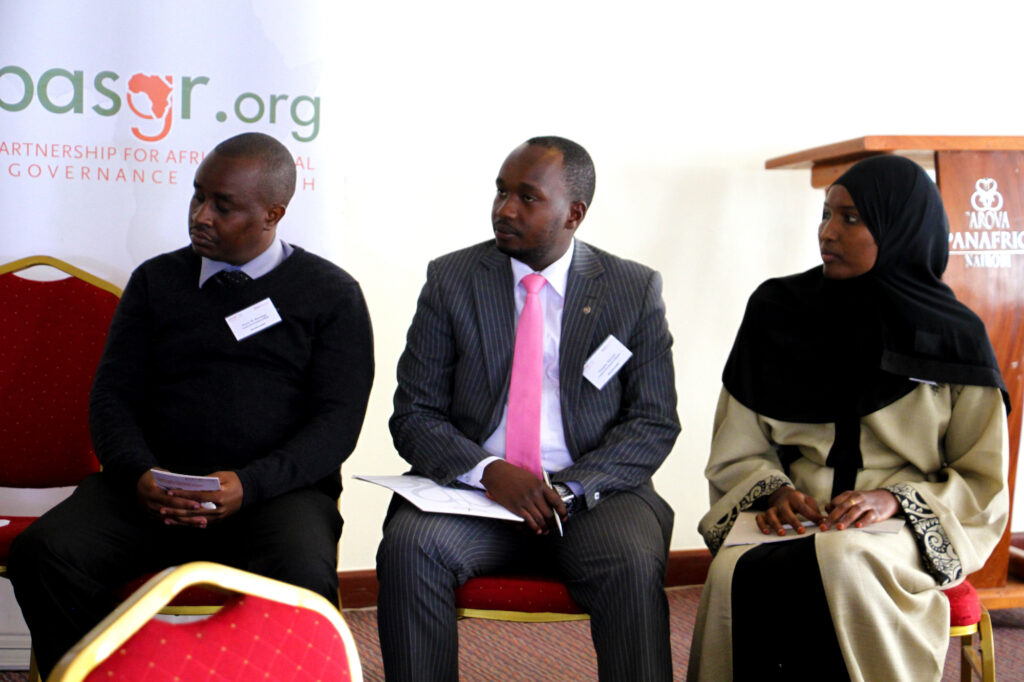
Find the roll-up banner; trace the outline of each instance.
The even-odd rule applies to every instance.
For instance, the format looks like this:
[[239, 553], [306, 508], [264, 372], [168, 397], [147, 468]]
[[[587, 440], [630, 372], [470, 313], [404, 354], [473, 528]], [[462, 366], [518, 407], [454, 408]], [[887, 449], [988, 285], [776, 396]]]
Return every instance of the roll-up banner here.
[[[323, 180], [321, 66], [312, 28], [316, 12], [302, 3], [109, 0], [103, 3], [0, 1], [0, 246], [0, 263], [37, 253], [55, 256], [123, 284], [130, 270], [147, 258], [188, 244], [187, 211], [194, 172], [206, 153], [220, 141], [241, 132], [258, 131], [274, 135], [292, 151], [298, 170], [297, 191], [278, 233], [288, 241], [320, 253], [326, 218], [321, 199], [329, 190]], [[338, 229], [339, 216], [333, 214], [331, 229]]]

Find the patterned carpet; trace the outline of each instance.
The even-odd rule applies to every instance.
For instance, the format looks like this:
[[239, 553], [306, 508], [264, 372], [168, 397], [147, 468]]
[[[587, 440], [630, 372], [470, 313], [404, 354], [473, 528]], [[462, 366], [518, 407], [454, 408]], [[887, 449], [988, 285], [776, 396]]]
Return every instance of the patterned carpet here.
[[[546, 680], [554, 682], [575, 682], [597, 680], [596, 660], [589, 634], [589, 623], [585, 621], [548, 624], [528, 624], [465, 620], [459, 624], [461, 677], [468, 682], [499, 680], [511, 682]], [[1000, 680], [1024, 680], [1024, 608], [991, 612], [995, 631], [997, 673]], [[700, 596], [700, 587], [682, 587], [667, 589], [670, 608], [670, 625], [675, 679], [684, 681], [694, 621]], [[375, 609], [345, 611], [345, 616], [359, 647], [365, 681], [383, 682]], [[943, 682], [959, 681], [959, 650], [952, 645], [948, 653]], [[521, 651], [530, 651], [530, 657], [522, 656]]]
[[[526, 624], [468, 620], [459, 623], [461, 679], [471, 682], [497, 680], [512, 682], [543, 679], [555, 682], [574, 682], [597, 679], [595, 658], [586, 621], [550, 624]], [[992, 611], [993, 625], [995, 629], [995, 652], [998, 680], [1024, 680], [1024, 609]], [[681, 587], [667, 590], [671, 612], [671, 629], [675, 679], [684, 680], [693, 625], [700, 593], [698, 587]], [[376, 609], [345, 610], [344, 615], [356, 638], [366, 682], [383, 682], [376, 626]], [[959, 681], [958, 651], [950, 646], [943, 682]], [[25, 682], [28, 674], [0, 672], [0, 682]], [[520, 651], [530, 651], [530, 656], [523, 656]]]

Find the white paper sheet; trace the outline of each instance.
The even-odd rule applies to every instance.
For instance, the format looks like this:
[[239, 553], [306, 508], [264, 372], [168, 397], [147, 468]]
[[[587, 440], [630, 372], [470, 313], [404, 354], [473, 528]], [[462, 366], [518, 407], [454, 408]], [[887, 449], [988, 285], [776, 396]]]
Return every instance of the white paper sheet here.
[[353, 478], [382, 486], [399, 494], [423, 511], [438, 513], [457, 514], [516, 521], [524, 521], [521, 517], [514, 514], [498, 503], [486, 497], [483, 491], [462, 489], [438, 485], [428, 478], [414, 475], [355, 475]]
[[819, 527], [810, 521], [804, 521], [805, 533], [799, 535], [787, 524], [787, 533], [783, 536], [772, 534], [765, 535], [761, 532], [756, 523], [757, 512], [741, 512], [722, 546], [769, 543], [793, 540], [824, 532], [834, 533], [841, 532], [896, 533], [904, 526], [905, 522], [902, 518], [892, 518], [860, 528], [850, 528], [840, 531], [834, 529], [827, 531], [821, 531]]
[[183, 490], [204, 492], [221, 490], [219, 478], [211, 476], [196, 476], [176, 473], [154, 469], [150, 469], [157, 486], [165, 490]]

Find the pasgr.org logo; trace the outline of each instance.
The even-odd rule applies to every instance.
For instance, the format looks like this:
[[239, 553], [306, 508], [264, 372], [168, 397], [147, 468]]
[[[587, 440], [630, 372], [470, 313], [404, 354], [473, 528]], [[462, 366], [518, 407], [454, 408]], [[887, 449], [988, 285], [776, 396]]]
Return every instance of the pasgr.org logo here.
[[[126, 102], [129, 111], [139, 120], [131, 128], [132, 134], [141, 141], [156, 142], [165, 139], [171, 131], [177, 114], [178, 120], [187, 121], [197, 112], [203, 115], [211, 108], [208, 95], [203, 102], [203, 91], [211, 85], [208, 76], [173, 76], [137, 72], [123, 80], [120, 74], [109, 70], [99, 71], [87, 79], [85, 71], [51, 67], [36, 78], [21, 66], [9, 65], [0, 68], [0, 109], [10, 112], [26, 112], [34, 102], [51, 114], [61, 114], [113, 116], [121, 112]], [[235, 97], [232, 107], [214, 112], [213, 117], [221, 123], [232, 117], [244, 123], [268, 122], [272, 124], [294, 124], [290, 135], [299, 142], [311, 142], [319, 133], [320, 98], [308, 95], [293, 96], [279, 93], [264, 96], [254, 92], [242, 92]], [[87, 98], [97, 102], [89, 107], [85, 106]]]

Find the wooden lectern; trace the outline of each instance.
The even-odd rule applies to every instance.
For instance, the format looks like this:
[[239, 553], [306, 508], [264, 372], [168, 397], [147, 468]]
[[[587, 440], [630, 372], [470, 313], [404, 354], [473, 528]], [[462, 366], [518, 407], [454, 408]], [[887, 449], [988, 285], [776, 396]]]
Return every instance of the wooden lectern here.
[[[1009, 476], [1011, 516], [1024, 402], [1024, 233], [1024, 137], [948, 136], [866, 136], [770, 159], [765, 163], [767, 169], [810, 168], [812, 187], [826, 188], [860, 158], [887, 153], [909, 157], [928, 169], [934, 170], [950, 224], [950, 259], [944, 278], [959, 298], [984, 320], [1014, 406], [1008, 420], [1011, 449]], [[1010, 608], [1024, 606], [1024, 584], [1007, 577], [1010, 557], [1010, 524], [985, 566], [970, 577], [987, 608]]]

